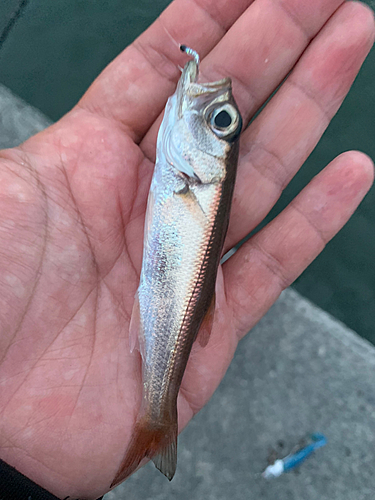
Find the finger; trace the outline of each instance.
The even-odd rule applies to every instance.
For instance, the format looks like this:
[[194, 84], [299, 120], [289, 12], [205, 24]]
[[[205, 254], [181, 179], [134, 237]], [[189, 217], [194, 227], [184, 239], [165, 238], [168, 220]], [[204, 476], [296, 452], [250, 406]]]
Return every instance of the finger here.
[[210, 51], [253, 0], [231, 0], [230, 7], [227, 0], [175, 0], [152, 25], [108, 66], [91, 86], [80, 102], [80, 106], [90, 111], [120, 122], [125, 129], [130, 132], [135, 140], [139, 140], [161, 112], [169, 95], [173, 93], [180, 74], [179, 66], [183, 65], [186, 59], [179, 50], [179, 43], [183, 43], [195, 48], [203, 57]]
[[318, 175], [308, 185], [283, 212], [239, 249], [236, 253], [224, 266], [227, 300], [233, 311], [236, 327], [241, 337], [261, 318], [283, 290], [292, 283], [322, 250], [327, 242], [337, 233], [350, 217], [370, 187], [373, 180], [373, 163], [367, 156], [358, 152], [349, 152], [341, 155], [334, 160]]
[[[210, 82], [228, 76], [232, 78], [234, 95], [246, 126], [249, 119], [259, 108], [290, 71], [310, 41], [344, 0], [311, 0], [307, 2], [300, 0], [256, 0], [237, 21], [223, 38], [201, 63], [201, 78]], [[142, 141], [142, 149], [151, 160], [155, 160], [155, 145], [157, 133], [161, 118]]]
[[372, 45], [374, 38], [374, 25], [372, 12], [361, 4], [351, 2], [343, 5], [330, 20], [303, 56], [280, 90], [243, 135], [241, 141], [242, 160], [240, 162], [226, 247], [230, 248], [246, 235], [261, 222], [279, 197], [283, 189], [295, 174], [312, 151], [332, 118], [340, 106]]

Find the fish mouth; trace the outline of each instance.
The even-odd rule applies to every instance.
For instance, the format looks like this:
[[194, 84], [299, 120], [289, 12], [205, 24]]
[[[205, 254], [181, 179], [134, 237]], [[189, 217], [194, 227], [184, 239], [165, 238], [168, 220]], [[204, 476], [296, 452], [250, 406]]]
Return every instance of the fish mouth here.
[[181, 116], [185, 109], [191, 106], [193, 102], [197, 100], [202, 101], [210, 100], [219, 97], [223, 100], [230, 100], [232, 95], [232, 84], [231, 79], [227, 77], [217, 81], [211, 82], [198, 83], [199, 70], [199, 66], [196, 60], [193, 59], [187, 62], [182, 72], [178, 85], [176, 93], [177, 95], [177, 106], [179, 118]]

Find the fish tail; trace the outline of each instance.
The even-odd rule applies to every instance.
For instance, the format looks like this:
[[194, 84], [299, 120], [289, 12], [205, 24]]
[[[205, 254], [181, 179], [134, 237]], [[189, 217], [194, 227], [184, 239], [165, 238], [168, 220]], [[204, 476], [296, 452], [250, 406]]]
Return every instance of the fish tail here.
[[136, 423], [134, 433], [124, 458], [112, 483], [111, 488], [122, 482], [136, 470], [140, 463], [144, 458], [148, 458], [152, 460], [157, 468], [171, 481], [175, 473], [177, 461], [177, 408], [171, 413], [165, 418], [156, 421], [151, 419], [147, 414], [141, 417]]

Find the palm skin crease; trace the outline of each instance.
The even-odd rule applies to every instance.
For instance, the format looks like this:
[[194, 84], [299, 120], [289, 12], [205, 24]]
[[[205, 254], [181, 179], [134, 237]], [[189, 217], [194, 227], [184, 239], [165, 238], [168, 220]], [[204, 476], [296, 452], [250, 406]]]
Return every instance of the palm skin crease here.
[[[242, 135], [239, 169], [226, 248], [233, 246], [264, 218], [284, 188], [309, 155], [341, 103], [373, 43], [374, 29], [372, 12], [362, 4], [332, 0], [234, 0], [216, 2], [175, 0], [155, 23], [103, 72], [69, 115], [17, 148], [0, 152], [0, 409], [0, 457], [58, 497], [95, 499], [107, 491], [128, 445], [141, 399], [140, 355], [128, 351], [128, 326], [140, 272], [145, 208], [153, 168], [156, 136], [163, 108], [179, 77], [179, 69], [186, 61], [173, 40], [187, 44], [200, 52], [202, 78], [210, 82], [223, 76], [232, 76], [234, 93], [246, 124], [281, 81], [291, 72], [281, 89]], [[360, 152], [347, 152], [331, 162], [272, 223], [255, 235], [219, 270], [217, 307], [212, 335], [207, 347], [194, 346], [179, 395], [179, 428], [183, 428], [214, 392], [231, 361], [238, 342], [263, 315], [283, 290], [298, 276], [349, 218], [372, 184], [373, 162]]]

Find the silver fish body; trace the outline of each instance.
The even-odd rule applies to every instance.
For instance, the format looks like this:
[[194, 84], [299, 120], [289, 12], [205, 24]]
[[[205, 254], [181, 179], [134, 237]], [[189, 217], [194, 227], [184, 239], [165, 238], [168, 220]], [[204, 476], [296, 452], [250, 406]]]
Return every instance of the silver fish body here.
[[186, 64], [175, 93], [168, 101], [158, 137], [156, 165], [150, 189], [146, 216], [142, 270], [130, 328], [131, 344], [138, 335], [143, 364], [143, 403], [132, 440], [113, 484], [117, 484], [133, 472], [144, 457], [149, 457], [170, 480], [174, 476], [177, 456], [177, 396], [192, 346], [204, 318], [213, 312], [216, 276], [228, 223], [237, 165], [239, 144], [238, 140], [242, 125], [241, 117], [232, 95], [230, 79], [204, 84], [197, 83], [198, 71], [197, 61], [193, 60]]

